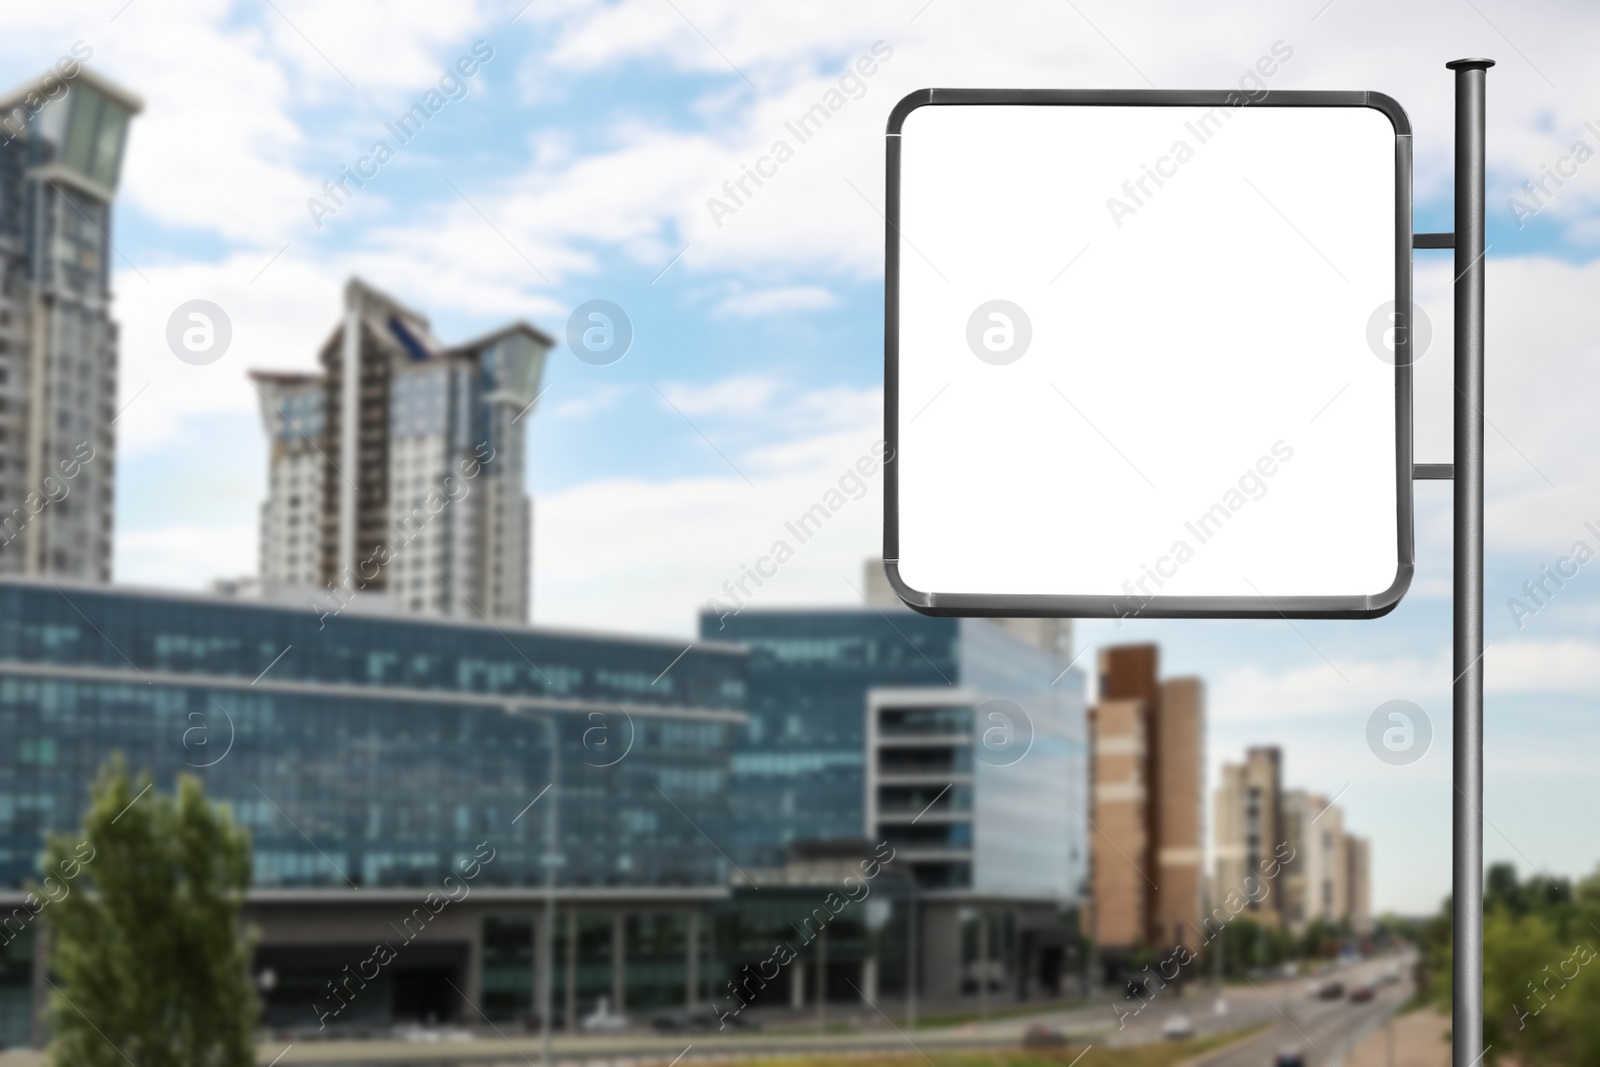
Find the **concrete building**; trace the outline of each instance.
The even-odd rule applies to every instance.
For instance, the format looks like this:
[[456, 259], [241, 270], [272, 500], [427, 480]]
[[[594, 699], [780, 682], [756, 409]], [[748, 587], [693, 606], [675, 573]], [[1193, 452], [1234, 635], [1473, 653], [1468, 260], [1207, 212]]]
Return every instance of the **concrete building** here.
[[320, 350], [321, 374], [254, 373], [270, 447], [268, 495], [262, 507], [260, 576], [265, 595], [304, 594], [312, 586], [330, 611], [351, 596], [382, 597], [404, 612], [524, 622], [530, 611], [532, 512], [524, 487], [525, 419], [536, 399], [551, 338], [527, 324], [515, 324], [463, 344], [448, 346], [434, 337], [426, 317], [356, 279], [346, 285], [344, 317]]
[[1304, 803], [1312, 815], [1302, 836], [1304, 861], [1305, 907], [1298, 928], [1302, 930], [1313, 921], [1329, 925], [1348, 924], [1353, 933], [1362, 934], [1370, 930], [1370, 841], [1347, 831], [1344, 811], [1336, 804], [1330, 805], [1323, 796], [1307, 795]]
[[1287, 840], [1288, 828], [1282, 806], [1282, 752], [1272, 745], [1248, 748], [1244, 763], [1224, 765], [1213, 802], [1215, 875], [1213, 885], [1214, 901], [1236, 893], [1247, 900], [1242, 913], [1257, 921], [1276, 927], [1282, 926], [1285, 909], [1281, 858], [1293, 844]]
[[1362, 837], [1347, 834], [1345, 838], [1346, 855], [1347, 917], [1353, 931], [1360, 936], [1371, 932], [1372, 922], [1370, 894], [1370, 841]]
[[[1347, 923], [1354, 934], [1364, 934], [1370, 930], [1370, 841], [1346, 832], [1344, 811], [1336, 804], [1329, 805], [1327, 797], [1300, 789], [1284, 789], [1281, 798], [1283, 837], [1293, 851], [1293, 860], [1283, 864], [1276, 891], [1281, 900], [1280, 919], [1294, 934], [1303, 934], [1313, 922], [1333, 927]], [[1219, 837], [1218, 850], [1220, 855], [1224, 847]]]
[[1317, 796], [1310, 798], [1319, 811], [1307, 836], [1307, 879], [1310, 896], [1308, 917], [1313, 920], [1319, 919], [1330, 923], [1338, 921], [1348, 913], [1348, 863], [1344, 839], [1343, 812], [1337, 805], [1328, 805], [1324, 797]]
[[1309, 862], [1306, 858], [1310, 833], [1314, 832], [1311, 822], [1321, 811], [1314, 804], [1315, 798], [1307, 794], [1305, 790], [1296, 788], [1283, 790], [1281, 801], [1285, 838], [1293, 852], [1293, 858], [1281, 868], [1278, 891], [1282, 894], [1282, 917], [1289, 929], [1297, 933], [1303, 932], [1310, 918], [1310, 900], [1307, 874]]
[[261, 400], [261, 412], [268, 436], [269, 462], [267, 496], [260, 509], [259, 545], [260, 557], [259, 576], [253, 588], [232, 586], [237, 595], [258, 594], [268, 583], [276, 590], [309, 590], [321, 587], [324, 491], [324, 475], [333, 474], [319, 444], [324, 440], [325, 383], [321, 375], [261, 372], [251, 374]]
[[1160, 775], [1153, 805], [1158, 820], [1153, 848], [1159, 888], [1151, 912], [1150, 944], [1160, 947], [1183, 945], [1196, 952], [1202, 938], [1196, 924], [1204, 903], [1204, 689], [1200, 678], [1184, 677], [1162, 682], [1157, 717], [1155, 764]]
[[1090, 852], [1091, 934], [1102, 953], [1124, 951], [1146, 944], [1151, 898], [1155, 890], [1149, 856], [1147, 808], [1150, 789], [1147, 721], [1141, 701], [1100, 699], [1091, 710], [1093, 827]]
[[86, 70], [76, 60], [64, 59], [56, 71], [0, 96], [0, 574], [42, 575], [108, 582], [111, 571], [118, 372], [118, 330], [112, 315], [112, 207], [130, 120], [142, 109], [140, 99]]
[[1109, 970], [1116, 970], [1120, 959], [1136, 948], [1169, 949], [1182, 944], [1193, 950], [1199, 948], [1203, 887], [1204, 739], [1203, 687], [1197, 678], [1159, 679], [1159, 651], [1153, 644], [1104, 648], [1100, 655], [1100, 697], [1091, 714], [1094, 835], [1091, 840], [1092, 931]]

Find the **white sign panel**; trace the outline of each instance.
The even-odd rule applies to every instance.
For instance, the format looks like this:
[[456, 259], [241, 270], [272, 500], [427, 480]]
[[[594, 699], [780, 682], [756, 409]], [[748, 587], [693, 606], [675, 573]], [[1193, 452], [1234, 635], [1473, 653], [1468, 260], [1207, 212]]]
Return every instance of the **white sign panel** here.
[[894, 452], [886, 483], [885, 560], [898, 592], [913, 608], [943, 614], [1122, 616], [1379, 616], [1397, 604], [1412, 575], [1410, 366], [1427, 342], [1410, 320], [1410, 135], [1404, 112], [1388, 98], [1366, 93], [1274, 93], [1253, 103], [1229, 93], [925, 90], [903, 100], [891, 119], [888, 146], [886, 437]]

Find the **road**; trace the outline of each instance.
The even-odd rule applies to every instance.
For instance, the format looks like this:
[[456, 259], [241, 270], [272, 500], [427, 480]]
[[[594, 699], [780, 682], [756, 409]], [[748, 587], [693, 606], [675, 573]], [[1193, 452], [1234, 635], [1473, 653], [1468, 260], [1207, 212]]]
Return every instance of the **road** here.
[[[868, 1012], [856, 1015], [864, 1028], [855, 1032], [822, 1034], [806, 1030], [670, 1035], [636, 1031], [625, 1034], [556, 1037], [553, 1052], [557, 1067], [662, 1067], [669, 1063], [799, 1054], [841, 1056], [921, 1051], [924, 1055], [947, 1051], [1018, 1047], [1028, 1026], [1041, 1023], [1061, 1029], [1073, 1044], [1122, 1045], [1163, 1041], [1162, 1028], [1170, 1014], [1186, 1015], [1200, 1036], [1265, 1025], [1268, 1029], [1245, 1044], [1202, 1061], [1194, 1067], [1269, 1067], [1277, 1050], [1292, 1043], [1305, 1050], [1307, 1065], [1327, 1066], [1318, 1049], [1336, 1062], [1340, 1052], [1409, 995], [1407, 984], [1384, 987], [1380, 997], [1366, 1005], [1314, 1000], [1306, 995], [1307, 977], [1229, 986], [1222, 996], [1227, 1011], [1216, 1012], [1217, 993], [1193, 987], [1187, 997], [1159, 996], [1133, 1015], [1126, 1014], [1139, 1005], [1107, 994], [1071, 1008], [954, 1027], [927, 1027], [908, 1034]], [[426, 1044], [386, 1041], [295, 1044], [277, 1067], [317, 1064], [325, 1067], [406, 1063], [410, 1065], [521, 1064], [538, 1062], [538, 1037], [524, 1033], [480, 1035], [469, 1041]], [[1331, 974], [1348, 986], [1374, 978], [1399, 962], [1393, 957], [1346, 966]], [[262, 1050], [264, 1064], [283, 1047]]]
[[[1144, 1005], [1135, 1000], [1102, 999], [1098, 1004], [1056, 1016], [1042, 1016], [1011, 1024], [1013, 1029], [1035, 1021], [1047, 1022], [1078, 1038], [1114, 1046], [1134, 1045], [1164, 1040], [1163, 1029], [1170, 1017], [1183, 1016], [1192, 1026], [1196, 1036], [1207, 1036], [1264, 1025], [1270, 1027], [1263, 1038], [1274, 1051], [1288, 1044], [1299, 1044], [1310, 1060], [1322, 1061], [1305, 1037], [1331, 1055], [1321, 1028], [1337, 1017], [1356, 1024], [1365, 1018], [1370, 1005], [1392, 1001], [1409, 995], [1409, 985], [1383, 987], [1378, 998], [1366, 1005], [1351, 1005], [1346, 1001], [1318, 1001], [1306, 995], [1311, 978], [1303, 976], [1288, 979], [1252, 980], [1249, 984], [1228, 986], [1220, 996], [1211, 986], [1192, 987], [1180, 998], [1171, 990], [1162, 991]], [[1363, 981], [1374, 981], [1385, 971], [1398, 966], [1403, 974], [1409, 972], [1410, 960], [1388, 957], [1347, 965], [1320, 977], [1339, 979], [1347, 989]], [[1270, 1056], [1238, 1062], [1271, 1064]], [[1228, 1067], [1235, 1061], [1217, 1058], [1217, 1067]], [[1295, 1033], [1296, 1025], [1306, 1033], [1304, 1039]], [[996, 1024], [993, 1036], [1001, 1037], [1001, 1028]]]
[[[1246, 1043], [1204, 1059], [1194, 1067], [1269, 1067], [1277, 1050], [1292, 1044], [1304, 1050], [1308, 1067], [1338, 1063], [1344, 1050], [1409, 996], [1409, 984], [1387, 985], [1369, 1005], [1313, 1000], [1306, 995], [1307, 977], [1228, 987], [1221, 997], [1227, 1011], [1218, 1014], [1215, 990], [1193, 988], [1181, 999], [1166, 991], [1143, 1007], [1104, 991], [1086, 1005], [954, 1027], [924, 1027], [909, 1035], [869, 1011], [853, 1013], [863, 1029], [825, 1034], [804, 1030], [672, 1035], [658, 1035], [647, 1030], [613, 1035], [558, 1036], [552, 1044], [557, 1067], [665, 1067], [667, 1063], [797, 1054], [817, 1056], [923, 1051], [924, 1055], [946, 1051], [1018, 1047], [1028, 1026], [1044, 1022], [1063, 1031], [1072, 1043], [1113, 1046], [1163, 1041], [1162, 1028], [1170, 1015], [1186, 1015], [1200, 1036], [1264, 1025], [1269, 1029]], [[539, 1037], [519, 1030], [506, 1033], [490, 1030], [427, 1042], [389, 1040], [320, 1042], [290, 1039], [264, 1044], [258, 1051], [260, 1064], [276, 1063], [277, 1067], [351, 1067], [386, 1064], [426, 1065], [505, 1064], [521, 1067], [539, 1060]], [[1391, 958], [1354, 964], [1332, 974], [1348, 987], [1398, 964], [1407, 972], [1406, 962]], [[0, 1067], [40, 1067], [44, 1058], [37, 1051], [0, 1052]]]
[[[1404, 977], [1400, 983], [1379, 987], [1374, 1000], [1358, 1005], [1346, 1000], [1316, 1000], [1305, 994], [1306, 980], [1296, 982], [1298, 996], [1274, 1001], [1269, 1007], [1268, 1029], [1253, 1039], [1199, 1061], [1194, 1067], [1270, 1067], [1281, 1049], [1298, 1048], [1307, 1066], [1341, 1064], [1348, 1052], [1411, 996], [1410, 980]], [[1374, 979], [1385, 969], [1386, 964], [1368, 964], [1339, 976], [1349, 990], [1353, 980]]]

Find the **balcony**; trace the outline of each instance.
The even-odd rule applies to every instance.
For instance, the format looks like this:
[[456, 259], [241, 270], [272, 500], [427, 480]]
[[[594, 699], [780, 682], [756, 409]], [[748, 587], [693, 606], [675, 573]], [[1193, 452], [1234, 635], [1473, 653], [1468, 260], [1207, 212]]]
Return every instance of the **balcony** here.
[[899, 740], [916, 738], [925, 739], [939, 738], [955, 744], [969, 742], [972, 735], [972, 710], [964, 707], [930, 707], [926, 708], [900, 708], [884, 709], [879, 712], [878, 731], [881, 737]]
[[944, 782], [961, 779], [970, 780], [972, 765], [971, 749], [965, 746], [959, 747], [948, 746], [926, 747], [905, 747], [881, 748], [878, 753], [877, 770], [881, 780], [913, 778], [921, 779], [934, 778]]

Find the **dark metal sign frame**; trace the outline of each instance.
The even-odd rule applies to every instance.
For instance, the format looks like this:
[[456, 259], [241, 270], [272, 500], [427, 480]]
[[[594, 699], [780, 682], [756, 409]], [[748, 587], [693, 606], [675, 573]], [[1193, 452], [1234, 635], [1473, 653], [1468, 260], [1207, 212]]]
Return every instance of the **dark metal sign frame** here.
[[1412, 379], [1409, 330], [1397, 331], [1395, 340], [1396, 570], [1389, 588], [1368, 594], [1328, 596], [1210, 596], [1020, 595], [959, 593], [912, 589], [899, 574], [899, 344], [901, 129], [908, 116], [919, 107], [1007, 105], [1038, 106], [1357, 108], [1376, 109], [1390, 120], [1395, 132], [1394, 307], [1410, 309], [1412, 297], [1412, 142], [1410, 121], [1396, 100], [1377, 92], [1276, 91], [1247, 104], [1233, 91], [923, 89], [904, 97], [891, 112], [887, 129], [884, 358], [885, 412], [884, 436], [890, 451], [884, 469], [884, 566], [891, 585], [904, 603], [923, 614], [950, 616], [1126, 618], [1376, 618], [1393, 610], [1409, 587], [1414, 573], [1412, 427]]

